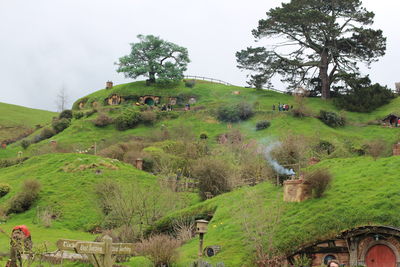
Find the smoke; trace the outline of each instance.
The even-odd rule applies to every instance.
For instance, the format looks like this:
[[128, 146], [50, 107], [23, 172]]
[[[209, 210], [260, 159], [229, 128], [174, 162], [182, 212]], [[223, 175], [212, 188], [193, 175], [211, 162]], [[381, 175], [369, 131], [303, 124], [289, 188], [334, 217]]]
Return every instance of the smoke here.
[[272, 158], [271, 152], [276, 148], [280, 146], [281, 146], [282, 143], [280, 142], [275, 142], [269, 145], [264, 148], [263, 153], [265, 158], [270, 164], [277, 173], [284, 175], [295, 175], [295, 173], [293, 169], [288, 169], [279, 164], [276, 160]]

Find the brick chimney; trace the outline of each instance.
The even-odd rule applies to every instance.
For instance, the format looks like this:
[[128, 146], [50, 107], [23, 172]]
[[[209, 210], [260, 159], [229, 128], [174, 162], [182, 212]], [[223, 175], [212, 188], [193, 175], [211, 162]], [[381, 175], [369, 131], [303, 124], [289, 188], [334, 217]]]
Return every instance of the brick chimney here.
[[400, 156], [400, 142], [396, 144], [393, 146], [393, 156]]
[[137, 158], [135, 164], [136, 168], [140, 170], [143, 170], [143, 159], [141, 158]]
[[111, 81], [107, 81], [106, 84], [106, 89], [111, 89], [113, 86], [113, 82]]
[[303, 180], [299, 179], [300, 180], [288, 180], [284, 181], [283, 185], [284, 195], [284, 201], [287, 202], [301, 202], [308, 199], [312, 197], [312, 192], [311, 187], [309, 183]]

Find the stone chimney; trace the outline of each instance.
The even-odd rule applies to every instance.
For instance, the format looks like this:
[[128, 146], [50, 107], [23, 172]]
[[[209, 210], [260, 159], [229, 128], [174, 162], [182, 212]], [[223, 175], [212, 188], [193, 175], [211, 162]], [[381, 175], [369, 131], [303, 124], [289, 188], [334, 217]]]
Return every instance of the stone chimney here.
[[143, 170], [143, 159], [141, 158], [137, 158], [135, 164], [136, 168], [140, 170]]
[[393, 146], [393, 156], [400, 156], [400, 142], [396, 144]]
[[305, 180], [298, 179], [300, 180], [288, 180], [284, 181], [283, 185], [284, 193], [284, 201], [287, 202], [301, 202], [308, 199], [312, 197], [312, 192], [311, 187], [309, 183], [304, 181]]
[[106, 84], [106, 89], [111, 89], [113, 86], [113, 82], [111, 81], [107, 81]]

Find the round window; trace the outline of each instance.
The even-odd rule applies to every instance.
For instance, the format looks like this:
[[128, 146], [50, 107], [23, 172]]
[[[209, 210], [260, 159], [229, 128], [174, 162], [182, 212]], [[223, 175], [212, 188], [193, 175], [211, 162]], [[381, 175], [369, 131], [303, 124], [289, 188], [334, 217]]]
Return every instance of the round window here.
[[328, 261], [335, 260], [336, 260], [336, 257], [333, 255], [328, 255], [324, 257], [324, 264], [326, 265], [330, 262]]

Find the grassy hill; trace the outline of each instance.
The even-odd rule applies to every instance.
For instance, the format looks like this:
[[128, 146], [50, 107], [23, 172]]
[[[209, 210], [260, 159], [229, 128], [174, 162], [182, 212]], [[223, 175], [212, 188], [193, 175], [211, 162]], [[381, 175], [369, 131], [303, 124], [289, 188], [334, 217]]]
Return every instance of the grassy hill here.
[[[185, 216], [212, 216], [204, 245], [222, 245], [222, 252], [207, 260], [213, 263], [224, 262], [226, 266], [251, 266], [255, 248], [248, 241], [252, 238], [251, 233], [244, 230], [244, 225], [263, 232], [263, 242], [270, 243], [283, 254], [291, 252], [302, 245], [334, 236], [344, 230], [362, 225], [377, 224], [400, 226], [400, 222], [397, 218], [399, 204], [397, 175], [400, 158], [394, 157], [381, 158], [375, 161], [365, 156], [359, 157], [355, 151], [363, 147], [367, 142], [377, 139], [384, 141], [388, 147], [387, 156], [392, 144], [400, 140], [399, 128], [384, 128], [377, 122], [390, 113], [400, 113], [400, 98], [368, 114], [340, 111], [331, 102], [315, 98], [307, 98], [303, 101], [309, 116], [302, 118], [295, 117], [289, 112], [272, 111], [272, 106], [281, 103], [298, 106], [293, 96], [269, 91], [238, 87], [198, 81], [194, 88], [188, 88], [182, 83], [172, 88], [162, 88], [155, 86], [147, 86], [142, 81], [115, 86], [111, 89], [103, 89], [77, 100], [74, 105], [74, 113], [81, 112], [86, 116], [78, 119], [74, 118], [68, 128], [49, 139], [34, 143], [24, 150], [20, 141], [0, 150], [0, 160], [14, 158], [20, 150], [30, 160], [7, 168], [0, 168], [0, 183], [9, 183], [12, 188], [11, 192], [0, 200], [0, 206], [6, 207], [8, 202], [20, 189], [21, 183], [28, 178], [38, 179], [42, 185], [40, 197], [32, 209], [24, 213], [10, 216], [1, 227], [8, 232], [16, 224], [28, 224], [39, 236], [36, 240], [54, 242], [60, 237], [79, 238], [89, 240], [94, 237], [86, 231], [100, 224], [103, 218], [96, 202], [94, 191], [95, 184], [106, 179], [127, 183], [134, 181], [150, 188], [168, 174], [162, 173], [159, 177], [137, 170], [130, 165], [114, 160], [93, 155], [73, 153], [79, 150], [86, 150], [96, 145], [97, 152], [106, 149], [122, 150], [115, 144], [125, 145], [128, 139], [146, 147], [146, 151], [168, 155], [168, 161], [185, 163], [194, 160], [176, 148], [190, 136], [190, 142], [198, 144], [200, 134], [206, 133], [209, 138], [204, 141], [210, 150], [224, 149], [216, 140], [219, 135], [237, 129], [244, 135], [244, 143], [270, 143], [289, 135], [299, 136], [310, 148], [322, 140], [335, 145], [335, 151], [328, 155], [319, 155], [322, 160], [315, 168], [328, 168], [334, 177], [332, 185], [321, 199], [314, 199], [299, 203], [283, 203], [282, 198], [282, 189], [267, 182], [251, 187], [243, 187], [200, 203], [191, 193], [187, 196], [191, 205], [179, 211], [174, 211], [159, 221], [155, 229], [166, 231], [173, 220]], [[102, 114], [115, 118], [126, 109], [142, 109], [135, 106], [139, 96], [154, 95], [161, 97], [161, 104], [166, 103], [170, 96], [179, 99], [172, 116], [161, 117], [152, 125], [140, 124], [131, 130], [117, 131], [114, 125], [96, 127], [92, 121]], [[254, 106], [255, 115], [249, 120], [231, 124], [218, 121], [215, 113], [221, 105], [246, 102]], [[197, 258], [198, 239], [194, 238], [179, 248], [178, 266], [187, 266]], [[346, 117], [347, 123], [345, 127], [333, 128], [326, 125], [317, 118], [320, 110], [334, 111]], [[38, 211], [44, 207], [56, 207], [62, 216], [55, 220], [50, 228], [45, 228], [38, 220]], [[115, 93], [127, 99], [119, 106], [107, 106], [104, 101]], [[268, 129], [256, 131], [256, 123], [266, 119], [272, 123]], [[197, 100], [190, 111], [183, 111], [182, 107], [193, 96]], [[133, 259], [129, 266], [145, 266], [145, 259]], [[7, 251], [6, 237], [2, 236], [0, 244], [0, 251]], [[25, 139], [31, 140], [42, 131], [38, 130]], [[57, 141], [57, 149], [50, 144], [49, 140]], [[85, 103], [84, 110], [77, 109], [81, 102]], [[166, 130], [171, 134], [167, 137], [162, 137]], [[236, 161], [232, 159], [230, 165], [237, 165]], [[88, 154], [94, 154], [94, 149], [89, 149]], [[4, 126], [13, 124], [4, 120]], [[95, 174], [99, 168], [101, 174]], [[272, 241], [267, 236], [273, 236]]]
[[57, 115], [55, 112], [33, 109], [15, 105], [0, 103], [0, 142], [6, 140], [15, 138], [25, 133], [30, 130], [34, 129], [38, 125], [42, 125], [46, 124], [50, 122], [52, 117]]
[[[283, 203], [282, 189], [268, 183], [264, 183], [254, 187], [248, 187], [222, 195], [202, 203], [196, 207], [200, 213], [204, 206], [216, 207], [215, 213], [209, 225], [209, 231], [205, 237], [205, 246], [218, 245], [222, 247], [221, 252], [207, 261], [213, 263], [224, 262], [226, 266], [252, 266], [250, 257], [254, 252], [250, 238], [256, 237], [244, 229], [243, 222], [252, 221], [250, 225], [263, 234], [263, 241], [268, 243], [268, 238], [272, 236], [274, 245], [283, 253], [291, 253], [301, 246], [315, 242], [333, 238], [344, 230], [366, 225], [384, 225], [400, 227], [400, 220], [398, 216], [400, 200], [399, 195], [398, 168], [400, 161], [399, 157], [383, 158], [375, 161], [367, 157], [327, 160], [314, 167], [321, 167], [328, 168], [333, 174], [333, 182], [323, 198], [309, 200], [299, 203]], [[197, 237], [184, 245], [180, 250], [181, 255], [178, 266], [186, 266], [195, 260], [198, 247]], [[278, 225], [274, 228], [275, 221], [270, 218], [279, 211]], [[257, 224], [262, 225], [262, 229], [257, 229]], [[258, 216], [263, 213], [267, 216]], [[176, 214], [172, 216], [183, 216]]]

